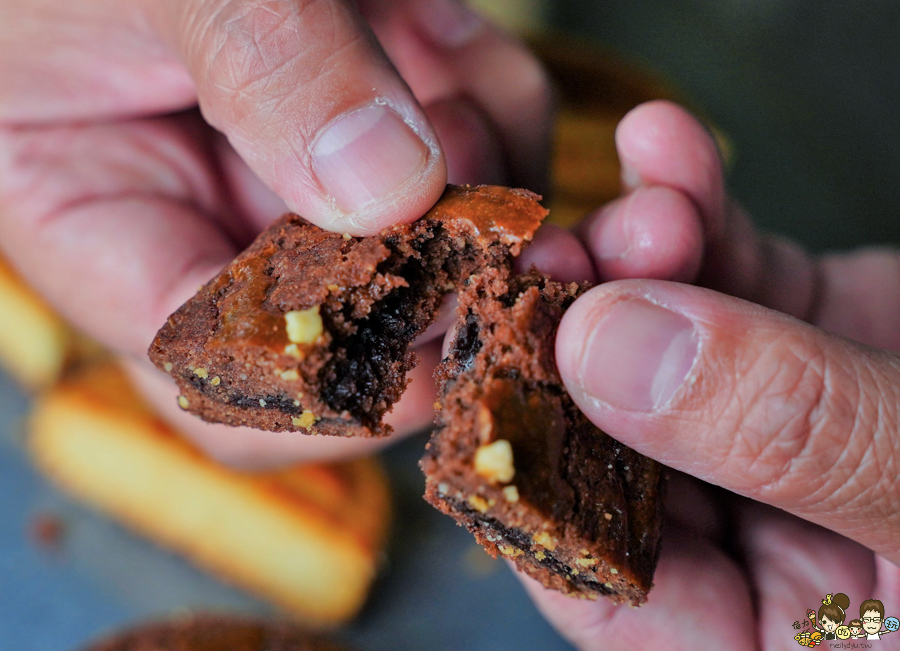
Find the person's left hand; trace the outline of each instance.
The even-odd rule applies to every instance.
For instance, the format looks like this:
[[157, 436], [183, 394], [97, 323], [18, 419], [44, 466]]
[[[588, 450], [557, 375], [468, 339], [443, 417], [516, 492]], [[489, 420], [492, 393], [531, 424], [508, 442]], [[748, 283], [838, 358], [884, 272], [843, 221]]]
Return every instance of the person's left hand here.
[[[877, 249], [813, 258], [785, 240], [758, 234], [738, 207], [726, 197], [721, 166], [713, 140], [698, 122], [672, 103], [656, 102], [636, 108], [618, 127], [617, 138], [628, 194], [588, 219], [581, 230], [604, 284], [581, 296], [563, 318], [557, 338], [557, 362], [567, 388], [582, 411], [609, 435], [673, 469], [661, 555], [649, 601], [639, 609], [571, 599], [521, 577], [537, 605], [557, 629], [580, 649], [755, 649], [794, 648], [792, 624], [827, 593], [844, 592], [855, 605], [868, 598], [880, 598], [890, 612], [900, 608], [900, 492], [896, 451], [900, 446], [900, 258], [896, 250]], [[728, 294], [667, 281], [698, 281]]]
[[[209, 425], [177, 408], [175, 384], [150, 366], [145, 351], [168, 317], [288, 207], [323, 228], [362, 236], [417, 219], [441, 196], [447, 182], [516, 184], [540, 192], [545, 178], [552, 100], [545, 73], [525, 46], [468, 10], [460, 0], [229, 0], [217, 3], [200, 0], [0, 0], [0, 250], [7, 261], [72, 324], [126, 360], [144, 393], [183, 434], [217, 458], [244, 466], [364, 453], [384, 441], [302, 436]], [[423, 362], [413, 373], [412, 386], [389, 417], [399, 435], [419, 429], [433, 420], [434, 387], [430, 377], [441, 344], [420, 342]], [[575, 238], [569, 239], [588, 264]]]

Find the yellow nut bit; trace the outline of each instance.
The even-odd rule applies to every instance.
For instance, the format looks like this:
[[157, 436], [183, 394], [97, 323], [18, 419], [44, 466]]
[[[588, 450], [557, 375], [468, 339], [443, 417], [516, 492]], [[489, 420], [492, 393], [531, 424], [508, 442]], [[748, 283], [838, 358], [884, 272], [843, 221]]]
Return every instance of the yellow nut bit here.
[[480, 446], [476, 451], [474, 462], [475, 473], [493, 483], [507, 483], [511, 481], [515, 474], [513, 459], [513, 451], [510, 442], [501, 438], [492, 443]]
[[546, 532], [539, 532], [533, 536], [533, 543], [539, 545], [550, 551], [555, 550], [558, 541], [556, 539]]
[[308, 410], [304, 410], [299, 417], [292, 418], [292, 424], [296, 427], [310, 428], [318, 419], [312, 411]]
[[510, 545], [498, 545], [498, 549], [503, 555], [512, 557], [513, 558], [517, 557], [523, 554], [522, 550], [517, 548]]
[[285, 314], [286, 330], [289, 341], [295, 344], [310, 344], [316, 341], [323, 332], [323, 322], [319, 312], [319, 306], [315, 306], [306, 310], [290, 311]]
[[486, 513], [489, 509], [489, 505], [487, 501], [482, 497], [478, 495], [470, 495], [467, 499], [468, 504], [474, 509], [482, 513]]

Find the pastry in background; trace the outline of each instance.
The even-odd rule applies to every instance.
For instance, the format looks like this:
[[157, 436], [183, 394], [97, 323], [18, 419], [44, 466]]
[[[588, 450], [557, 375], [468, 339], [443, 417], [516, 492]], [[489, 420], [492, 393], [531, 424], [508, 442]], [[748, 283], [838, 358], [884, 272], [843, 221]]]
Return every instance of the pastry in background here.
[[221, 615], [192, 614], [188, 616], [169, 620], [142, 624], [129, 630], [110, 635], [88, 647], [83, 651], [338, 651], [349, 651], [321, 637], [314, 636], [293, 624], [282, 621], [270, 621]]
[[240, 472], [220, 465], [189, 445], [149, 410], [132, 391], [124, 374], [115, 366], [107, 363], [73, 375], [37, 399], [29, 424], [29, 446], [38, 467], [63, 488], [158, 544], [180, 553], [223, 578], [281, 606], [311, 626], [332, 626], [353, 617], [363, 604], [381, 558], [390, 516], [389, 496], [385, 476], [376, 460], [364, 459], [336, 464], [307, 465], [263, 473]]
[[67, 367], [78, 361], [99, 356], [99, 348], [75, 332], [51, 309], [41, 297], [24, 282], [5, 260], [0, 257], [0, 365], [26, 390], [35, 391], [48, 387], [59, 379]]

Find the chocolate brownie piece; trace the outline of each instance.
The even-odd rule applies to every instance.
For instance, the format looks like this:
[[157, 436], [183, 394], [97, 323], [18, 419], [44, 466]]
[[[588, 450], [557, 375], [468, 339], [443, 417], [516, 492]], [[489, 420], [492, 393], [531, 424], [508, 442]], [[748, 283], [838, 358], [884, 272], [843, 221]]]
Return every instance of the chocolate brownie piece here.
[[314, 637], [296, 626], [286, 622], [271, 622], [243, 618], [207, 615], [195, 615], [172, 621], [146, 624], [126, 632], [109, 637], [89, 647], [86, 651], [341, 651], [341, 647], [319, 637]]
[[438, 367], [437, 378], [444, 384], [438, 423], [421, 464], [426, 476], [426, 500], [468, 528], [489, 553], [513, 559], [517, 567], [549, 587], [589, 599], [601, 594], [637, 605], [645, 600], [658, 558], [662, 511], [663, 476], [660, 464], [642, 456], [603, 433], [580, 412], [567, 393], [556, 368], [554, 349], [556, 329], [565, 309], [588, 287], [574, 283], [564, 286], [534, 272], [510, 279], [489, 271], [474, 279], [460, 297], [461, 320], [448, 358]]
[[180, 406], [206, 420], [275, 431], [293, 431], [346, 436], [383, 436], [391, 431], [381, 420], [406, 388], [406, 374], [417, 362], [408, 346], [433, 320], [444, 296], [475, 272], [492, 267], [508, 275], [512, 259], [530, 239], [547, 212], [532, 192], [493, 186], [465, 187], [449, 186], [441, 199], [423, 218], [411, 224], [393, 226], [372, 237], [358, 238], [325, 231], [290, 213], [262, 233], [250, 247], [167, 320], [148, 351], [155, 364], [173, 376], [181, 389]]

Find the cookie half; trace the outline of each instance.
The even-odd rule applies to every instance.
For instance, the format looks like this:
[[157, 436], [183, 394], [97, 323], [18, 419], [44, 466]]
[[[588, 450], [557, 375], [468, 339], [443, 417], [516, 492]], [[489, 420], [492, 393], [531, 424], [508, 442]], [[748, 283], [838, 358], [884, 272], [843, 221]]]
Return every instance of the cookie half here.
[[547, 212], [538, 202], [540, 197], [528, 191], [491, 186], [450, 186], [430, 213], [414, 223], [391, 227], [372, 237], [356, 238], [323, 230], [290, 213], [263, 232], [249, 248], [168, 319], [148, 351], [153, 362], [175, 379], [181, 389], [180, 406], [205, 420], [275, 431], [291, 431], [344, 436], [384, 436], [391, 430], [381, 419], [401, 396], [416, 360], [408, 346], [434, 319], [443, 298], [474, 273], [491, 267], [508, 275], [512, 259], [530, 239]]
[[488, 272], [473, 280], [460, 297], [461, 320], [449, 355], [437, 372], [443, 387], [438, 423], [421, 464], [426, 476], [426, 500], [470, 530], [491, 555], [511, 558], [519, 568], [548, 587], [586, 598], [605, 596], [637, 605], [646, 600], [659, 554], [664, 476], [660, 465], [617, 442], [593, 425], [580, 411], [566, 392], [556, 367], [553, 342], [564, 310], [588, 287], [575, 283], [565, 286], [536, 273], [510, 279]]

